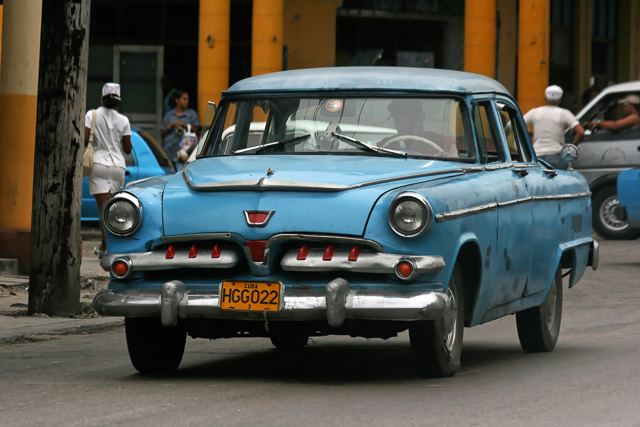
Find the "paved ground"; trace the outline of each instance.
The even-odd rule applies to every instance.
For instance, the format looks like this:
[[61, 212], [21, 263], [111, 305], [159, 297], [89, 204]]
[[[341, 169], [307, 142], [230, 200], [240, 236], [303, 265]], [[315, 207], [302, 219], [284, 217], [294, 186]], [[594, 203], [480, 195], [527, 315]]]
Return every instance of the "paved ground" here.
[[121, 325], [124, 321], [120, 318], [101, 318], [95, 315], [90, 305], [96, 292], [107, 287], [108, 281], [108, 275], [99, 265], [99, 261], [93, 253], [93, 248], [99, 244], [100, 234], [96, 224], [91, 223], [82, 227], [83, 243], [83, 256], [81, 268], [81, 283], [86, 284], [89, 279], [94, 279], [96, 284], [81, 291], [80, 300], [83, 310], [78, 318], [49, 318], [43, 314], [36, 316], [26, 316], [29, 280], [28, 276], [0, 276], [0, 342], [13, 341], [27, 341], [40, 340], [44, 336], [51, 336], [63, 334], [92, 332]]
[[438, 380], [418, 380], [412, 366], [407, 335], [385, 341], [322, 336], [301, 352], [279, 352], [265, 339], [189, 340], [182, 365], [174, 376], [150, 377], [138, 375], [129, 362], [122, 328], [98, 334], [64, 336], [30, 344], [18, 343], [0, 345], [0, 425], [15, 426], [197, 426], [210, 425], [233, 426], [423, 426], [427, 425], [556, 426], [640, 426], [638, 403], [640, 370], [638, 359], [640, 352], [640, 285], [640, 242], [601, 242], [601, 267], [596, 273], [589, 270], [581, 283], [565, 292], [563, 322], [559, 343], [554, 353], [524, 354], [519, 347], [513, 315], [466, 331], [462, 367], [456, 377]]

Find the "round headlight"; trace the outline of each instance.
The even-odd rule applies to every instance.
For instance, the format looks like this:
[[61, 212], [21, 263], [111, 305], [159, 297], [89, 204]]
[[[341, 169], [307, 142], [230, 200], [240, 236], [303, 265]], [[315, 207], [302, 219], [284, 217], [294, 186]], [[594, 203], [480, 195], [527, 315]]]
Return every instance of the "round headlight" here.
[[388, 212], [388, 221], [394, 232], [403, 237], [415, 237], [424, 233], [430, 228], [433, 216], [431, 207], [426, 199], [418, 194], [414, 193], [403, 193], [397, 197], [392, 203]]
[[103, 215], [104, 223], [107, 229], [113, 234], [120, 237], [125, 237], [135, 233], [141, 224], [141, 219], [142, 206], [138, 199], [127, 193], [120, 193], [106, 203], [104, 207]]

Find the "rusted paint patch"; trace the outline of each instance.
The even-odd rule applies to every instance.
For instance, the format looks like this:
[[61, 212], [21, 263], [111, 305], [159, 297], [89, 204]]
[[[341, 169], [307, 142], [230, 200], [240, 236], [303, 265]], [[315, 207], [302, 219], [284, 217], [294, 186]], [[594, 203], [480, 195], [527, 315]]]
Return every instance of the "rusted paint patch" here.
[[582, 230], [583, 220], [582, 214], [573, 214], [572, 216], [571, 227], [573, 231], [577, 233], [581, 231]]
[[508, 255], [506, 247], [504, 250], [505, 268], [506, 271], [510, 271], [511, 265], [511, 260], [509, 256]]

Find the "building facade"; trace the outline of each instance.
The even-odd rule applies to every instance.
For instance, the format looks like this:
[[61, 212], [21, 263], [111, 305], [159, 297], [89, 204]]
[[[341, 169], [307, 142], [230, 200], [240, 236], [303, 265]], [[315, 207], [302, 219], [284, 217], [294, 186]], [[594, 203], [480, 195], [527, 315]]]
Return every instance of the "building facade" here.
[[[164, 101], [173, 88], [188, 91], [192, 105], [202, 117], [208, 101], [218, 102], [222, 91], [242, 78], [285, 69], [357, 65], [389, 65], [429, 67], [474, 72], [498, 79], [517, 99], [524, 112], [544, 103], [544, 90], [550, 83], [564, 87], [566, 107], [576, 110], [581, 107], [588, 88], [597, 90], [614, 83], [640, 79], [640, 3], [636, 0], [144, 0], [91, 0], [87, 109], [100, 104], [100, 88], [105, 82], [116, 81], [122, 85], [121, 113], [128, 115], [132, 124], [160, 138], [159, 127], [165, 110]], [[33, 174], [41, 12], [41, 0], [0, 0], [0, 258], [20, 258], [22, 271], [27, 272]]]

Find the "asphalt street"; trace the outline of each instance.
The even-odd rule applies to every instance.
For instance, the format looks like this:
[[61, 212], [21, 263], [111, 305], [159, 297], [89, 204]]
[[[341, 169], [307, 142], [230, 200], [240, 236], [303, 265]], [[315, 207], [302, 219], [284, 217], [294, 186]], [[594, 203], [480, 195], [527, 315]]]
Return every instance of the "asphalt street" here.
[[565, 290], [564, 309], [560, 339], [554, 352], [542, 354], [524, 354], [520, 348], [513, 315], [466, 331], [461, 371], [451, 379], [420, 380], [413, 369], [407, 334], [386, 341], [322, 336], [301, 351], [277, 351], [266, 339], [243, 339], [208, 341], [188, 339], [183, 363], [175, 375], [163, 377], [139, 376], [129, 361], [122, 327], [95, 334], [54, 337], [35, 342], [0, 345], [0, 426], [206, 426], [210, 425], [233, 426], [422, 426], [427, 425], [556, 426], [640, 426], [640, 365], [637, 358], [640, 353], [640, 241], [614, 242], [601, 240], [601, 266], [595, 273], [589, 269], [577, 287]]

